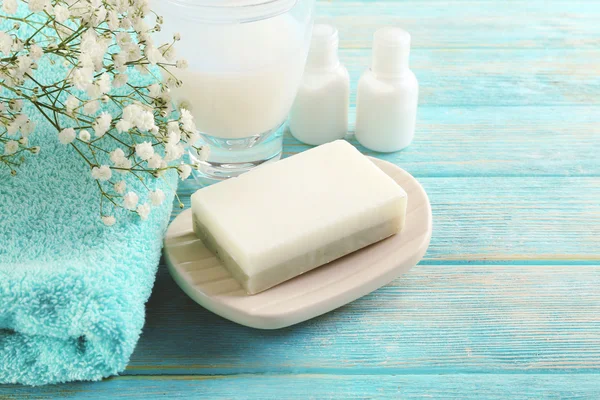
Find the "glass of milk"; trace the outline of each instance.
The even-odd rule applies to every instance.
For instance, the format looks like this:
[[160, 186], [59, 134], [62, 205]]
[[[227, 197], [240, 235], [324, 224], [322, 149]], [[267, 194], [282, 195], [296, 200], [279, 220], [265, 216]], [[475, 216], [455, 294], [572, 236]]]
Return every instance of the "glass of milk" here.
[[[315, 0], [153, 0], [153, 10], [164, 17], [163, 32], [171, 34], [177, 32], [181, 34], [182, 39], [176, 46], [178, 58], [184, 58], [190, 63], [187, 69], [173, 71], [184, 84], [173, 91], [173, 97], [178, 104], [190, 110], [194, 116], [203, 141], [211, 146], [211, 154], [207, 162], [201, 162], [200, 174], [204, 178], [220, 180], [235, 176], [263, 163], [277, 160], [281, 157], [283, 127], [299, 87], [305, 66], [310, 39]], [[195, 155], [189, 154], [196, 162]]]

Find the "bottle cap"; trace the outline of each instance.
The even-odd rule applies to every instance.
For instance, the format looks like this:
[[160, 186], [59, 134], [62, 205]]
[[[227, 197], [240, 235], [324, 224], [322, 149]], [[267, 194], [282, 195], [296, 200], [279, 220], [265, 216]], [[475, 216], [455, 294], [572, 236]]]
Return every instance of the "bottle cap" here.
[[380, 29], [375, 32], [373, 42], [372, 70], [375, 74], [386, 75], [401, 75], [409, 66], [409, 60], [411, 37], [409, 33], [400, 28], [392, 27], [386, 27]]
[[322, 24], [315, 24], [312, 31], [312, 36], [307, 63], [307, 69], [329, 69], [337, 67], [339, 63], [338, 54], [339, 39], [337, 29], [330, 25]]

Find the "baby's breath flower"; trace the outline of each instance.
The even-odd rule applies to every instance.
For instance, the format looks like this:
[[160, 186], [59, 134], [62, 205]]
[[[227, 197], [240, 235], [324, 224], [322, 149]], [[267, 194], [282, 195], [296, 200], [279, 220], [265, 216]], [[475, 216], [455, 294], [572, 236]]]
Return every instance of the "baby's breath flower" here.
[[22, 77], [26, 74], [32, 72], [31, 65], [32, 67], [32, 58], [27, 55], [23, 55], [18, 57], [17, 58], [17, 67], [14, 71], [17, 75], [18, 77]]
[[153, 206], [160, 206], [164, 201], [166, 197], [165, 193], [160, 189], [156, 189], [155, 191], [150, 192], [149, 197], [150, 200]]
[[128, 79], [128, 75], [126, 74], [116, 74], [112, 82], [112, 86], [115, 88], [120, 88], [124, 86], [127, 83]]
[[120, 133], [129, 131], [132, 127], [132, 123], [124, 119], [122, 119], [115, 125], [119, 133], [120, 131]]
[[96, 83], [98, 85], [99, 89], [102, 94], [105, 94], [109, 92], [111, 88], [111, 80], [109, 74], [105, 73], [103, 73]]
[[126, 209], [131, 210], [135, 210], [137, 206], [139, 200], [139, 196], [134, 192], [129, 191], [123, 198], [123, 205]]
[[114, 54], [112, 57], [114, 66], [119, 72], [123, 73], [125, 72], [127, 68], [125, 64], [127, 63], [128, 59], [128, 54], [124, 52], [119, 52], [121, 53]]
[[161, 167], [162, 163], [163, 160], [162, 160], [161, 156], [155, 153], [148, 159], [147, 164], [149, 168], [153, 169], [157, 169]]
[[103, 165], [99, 167], [93, 167], [92, 170], [92, 176], [94, 179], [102, 181], [106, 181], [110, 179], [112, 175], [112, 171], [107, 165]]
[[155, 126], [155, 122], [154, 115], [152, 112], [148, 111], [143, 111], [145, 112], [140, 113], [136, 121], [136, 125], [140, 130], [144, 131], [148, 131], [152, 130]]
[[9, 102], [9, 107], [12, 111], [19, 112], [22, 110], [23, 106], [23, 100], [19, 99], [15, 100], [14, 99]]
[[35, 45], [31, 45], [29, 50], [31, 58], [36, 61], [40, 59], [43, 55], [43, 50], [40, 46], [33, 44]]
[[141, 204], [137, 207], [136, 211], [142, 220], [147, 220], [151, 210], [149, 205], [146, 203], [142, 204]]
[[5, 55], [9, 55], [10, 52], [13, 45], [13, 40], [12, 36], [7, 33], [3, 31], [0, 31], [0, 53]]
[[135, 152], [138, 157], [145, 161], [149, 159], [154, 153], [154, 149], [151, 142], [146, 141], [135, 146]]
[[22, 126], [24, 124], [28, 121], [28, 119], [27, 115], [23, 114], [19, 114], [15, 116], [14, 121], [18, 126]]
[[141, 33], [145, 32], [149, 30], [148, 26], [142, 17], [135, 17], [132, 23], [134, 29], [138, 34]]
[[178, 144], [180, 144], [179, 143], [181, 139], [181, 133], [178, 131], [171, 131], [173, 132], [169, 132], [167, 138], [167, 143], [174, 146]]
[[188, 60], [182, 59], [181, 60], [177, 60], [176, 64], [176, 68], [181, 69], [187, 69], [189, 65], [187, 61]]
[[45, 7], [49, 4], [47, 0], [29, 0], [28, 5], [28, 7], [30, 11], [35, 13], [43, 11]]
[[13, 42], [12, 50], [15, 52], [21, 52], [24, 48], [24, 41], [19, 38], [15, 38]]
[[90, 131], [85, 130], [81, 130], [79, 134], [79, 139], [85, 142], [89, 142], [91, 140], [91, 136], [89, 132]]
[[62, 23], [66, 21], [70, 16], [70, 12], [68, 8], [64, 6], [60, 5], [56, 5], [53, 10], [54, 12], [55, 19], [60, 23]]
[[[0, 166], [7, 165], [13, 172], [16, 159], [21, 152], [39, 153], [39, 147], [29, 147], [29, 135], [33, 133], [35, 125], [26, 114], [21, 113], [25, 101], [36, 106], [28, 109], [43, 109], [52, 114], [48, 120], [56, 127], [60, 143], [73, 146], [75, 150], [70, 155], [83, 157], [90, 167], [91, 177], [98, 181], [100, 201], [100, 215], [104, 225], [115, 225], [116, 219], [105, 207], [122, 208], [136, 212], [143, 221], [148, 218], [150, 207], [162, 204], [167, 196], [160, 189], [148, 190], [148, 203], [139, 204], [141, 194], [126, 190], [125, 179], [111, 182], [114, 170], [125, 175], [135, 174], [136, 179], [154, 179], [175, 168], [182, 180], [191, 175], [191, 166], [180, 161], [187, 149], [195, 148], [200, 137], [188, 105], [183, 105], [178, 119], [169, 119], [174, 110], [170, 90], [181, 85], [181, 81], [170, 73], [162, 83], [150, 69], [150, 65], [186, 68], [186, 60], [176, 60], [175, 42], [180, 40], [180, 34], [174, 34], [172, 43], [155, 43], [152, 33], [161, 31], [162, 18], [157, 16], [157, 25], [150, 27], [144, 19], [150, 12], [150, 0], [25, 0], [24, 4], [31, 14], [21, 18], [9, 29], [0, 32], [0, 89], [10, 89], [12, 99], [0, 102], [0, 123], [5, 132], [0, 138]], [[35, 76], [40, 61], [46, 56], [46, 61], [60, 72], [64, 66], [64, 79], [37, 84]], [[130, 71], [135, 69], [148, 76], [149, 83], [144, 88], [128, 85]], [[16, 14], [21, 3], [17, 0], [0, 0], [1, 13]], [[17, 30], [26, 25], [34, 32], [31, 37], [17, 37]], [[91, 164], [105, 154], [110, 154], [110, 165]], [[208, 147], [202, 146], [197, 150], [202, 159], [208, 158]], [[100, 108], [117, 109], [112, 115]], [[44, 29], [35, 31], [45, 21]], [[21, 29], [19, 36], [27, 34]]]
[[130, 29], [132, 24], [130, 19], [126, 17], [121, 19], [120, 28], [124, 30], [128, 30]]
[[178, 168], [179, 175], [182, 181], [186, 179], [190, 176], [192, 169], [189, 165], [185, 164], [181, 164]]
[[61, 131], [58, 136], [59, 138], [60, 143], [66, 145], [74, 141], [76, 137], [76, 133], [74, 129], [72, 128], [66, 128]]
[[155, 83], [147, 87], [150, 97], [157, 97], [160, 93], [161, 89], [159, 84]]
[[102, 112], [96, 120], [93, 125], [93, 127], [96, 137], [100, 138], [109, 130], [112, 120], [112, 116], [107, 112]]
[[180, 121], [182, 125], [183, 129], [184, 129], [190, 132], [196, 131], [196, 128], [192, 114], [186, 109], [181, 109], [181, 112]]
[[168, 76], [164, 83], [167, 88], [171, 89], [177, 86], [177, 80], [171, 76]]
[[97, 100], [92, 100], [94, 101], [90, 101], [85, 104], [83, 110], [85, 114], [91, 115], [95, 114], [98, 110], [99, 108], [99, 104]]
[[102, 216], [102, 222], [107, 226], [113, 226], [116, 222], [116, 220], [114, 216]]
[[92, 86], [93, 74], [93, 69], [90, 67], [78, 67], [74, 69], [71, 77], [71, 81], [76, 88], [80, 90], [87, 90], [89, 86]]
[[110, 157], [111, 161], [115, 164], [117, 164], [123, 160], [125, 159], [125, 154], [121, 148], [117, 148], [110, 153]]
[[27, 137], [28, 136], [34, 131], [36, 124], [32, 121], [27, 121], [26, 123], [21, 126], [21, 133], [23, 137]]
[[18, 5], [16, 0], [3, 0], [2, 8], [4, 12], [10, 15], [14, 15], [17, 11]]
[[[177, 121], [169, 121], [167, 125], [167, 130], [168, 134], [172, 134], [174, 133], [178, 135], [180, 134], [179, 122]], [[179, 140], [177, 140], [177, 142], [175, 144], [179, 142]]]
[[128, 47], [132, 42], [131, 34], [130, 36], [126, 31], [122, 31], [117, 33], [116, 38], [116, 42], [118, 46], [122, 49], [124, 49]]
[[173, 36], [174, 41], [180, 41], [181, 39], [181, 34], [177, 32], [177, 34], [176, 32]]
[[115, 164], [115, 167], [119, 169], [119, 172], [123, 174], [127, 173], [130, 168], [131, 170], [132, 164], [132, 160], [128, 158], [124, 158]]
[[110, 11], [108, 14], [107, 23], [108, 27], [111, 31], [115, 31], [118, 30], [120, 21], [119, 20], [118, 13], [115, 11]]
[[13, 122], [6, 126], [6, 131], [8, 136], [12, 137], [16, 135], [19, 131], [19, 129], [20, 127], [18, 123], [14, 122]]
[[100, 85], [96, 82], [90, 84], [89, 85], [88, 83], [85, 90], [89, 98], [95, 98], [99, 97], [102, 93]]
[[133, 123], [138, 117], [142, 111], [141, 107], [137, 104], [130, 104], [123, 109], [122, 118], [127, 121]]
[[176, 145], [173, 145], [169, 143], [168, 142], [165, 146], [165, 154], [164, 161], [166, 162], [170, 162], [178, 159], [182, 156], [184, 152], [184, 148], [180, 143]]
[[204, 146], [203, 146], [198, 154], [201, 161], [206, 161], [209, 159], [210, 155], [210, 147], [206, 145]]
[[200, 135], [198, 132], [194, 132], [190, 134], [188, 132], [187, 137], [186, 141], [189, 146], [195, 146], [200, 139]]
[[19, 148], [19, 144], [18, 142], [14, 140], [9, 140], [11, 141], [6, 142], [4, 146], [4, 154], [7, 155], [11, 155], [17, 152], [18, 148]]
[[79, 101], [75, 96], [71, 95], [69, 95], [65, 102], [65, 106], [68, 113], [72, 113], [73, 110], [79, 106]]
[[126, 188], [126, 182], [124, 181], [119, 181], [113, 185], [113, 187], [116, 193], [121, 194], [122, 194], [125, 192]]

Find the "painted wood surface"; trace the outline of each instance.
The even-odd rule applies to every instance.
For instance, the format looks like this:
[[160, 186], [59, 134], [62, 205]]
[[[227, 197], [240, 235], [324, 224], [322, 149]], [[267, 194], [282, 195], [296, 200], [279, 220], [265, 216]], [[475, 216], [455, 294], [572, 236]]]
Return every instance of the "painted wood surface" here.
[[597, 296], [600, 283], [600, 267], [584, 265], [419, 265], [402, 278], [362, 299], [306, 323], [278, 331], [262, 331], [242, 327], [211, 314], [180, 293], [166, 271], [161, 271], [155, 291], [161, 294], [150, 299], [146, 328], [126, 374], [245, 374], [284, 373], [365, 374], [388, 375], [421, 373], [434, 374], [485, 372], [490, 373], [597, 372], [600, 358], [600, 303]]
[[536, 374], [501, 375], [478, 374], [460, 375], [413, 375], [391, 376], [367, 375], [332, 375], [322, 374], [276, 375], [211, 376], [156, 376], [112, 378], [102, 383], [82, 383], [35, 389], [14, 387], [12, 394], [2, 396], [0, 388], [0, 399], [7, 400], [59, 398], [110, 399], [132, 398], [137, 399], [209, 399], [316, 400], [335, 398], [348, 399], [433, 399], [464, 400], [466, 392], [475, 399], [503, 400], [510, 399], [524, 400], [533, 399], [595, 399], [598, 392], [597, 376], [588, 374], [571, 375], [565, 374], [542, 375]]
[[340, 33], [340, 45], [345, 48], [370, 48], [372, 33], [381, 25], [395, 25], [403, 27], [412, 34], [414, 48], [448, 48], [471, 49], [488, 48], [499, 49], [514, 48], [526, 50], [534, 48], [540, 49], [557, 48], [598, 49], [600, 42], [600, 9], [596, 1], [560, 0], [512, 0], [508, 1], [496, 0], [448, 1], [440, 0], [387, 0], [381, 1], [375, 0], [357, 1], [331, 0], [318, 2], [318, 12], [321, 20], [336, 25]]
[[[357, 77], [368, 66], [371, 35], [377, 27], [390, 24], [402, 26], [413, 34], [412, 66], [421, 84], [417, 135], [412, 146], [400, 153], [385, 155], [360, 150], [400, 165], [419, 179], [430, 196], [435, 221], [431, 246], [423, 262], [404, 277], [362, 299], [312, 321], [280, 331], [264, 332], [239, 326], [207, 312], [184, 295], [162, 266], [148, 308], [146, 328], [124, 376], [97, 383], [81, 383], [35, 389], [11, 386], [0, 387], [0, 398], [115, 398], [119, 397], [304, 399], [309, 398], [420, 398], [477, 399], [600, 398], [600, 22], [600, 1], [478, 0], [449, 2], [438, 0], [334, 0], [318, 2], [319, 19], [335, 24], [340, 30], [341, 57], [352, 75], [352, 107]], [[286, 157], [308, 149], [288, 135], [285, 139]], [[187, 182], [178, 191], [187, 207], [193, 183]]]

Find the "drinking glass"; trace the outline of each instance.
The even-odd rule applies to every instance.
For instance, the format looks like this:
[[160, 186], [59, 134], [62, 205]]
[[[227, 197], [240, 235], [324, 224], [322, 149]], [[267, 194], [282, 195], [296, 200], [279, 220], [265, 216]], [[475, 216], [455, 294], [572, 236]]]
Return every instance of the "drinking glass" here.
[[283, 128], [300, 84], [305, 66], [312, 28], [315, 0], [154, 0], [153, 8], [164, 20], [162, 32], [181, 33], [182, 40], [176, 46], [178, 58], [185, 58], [190, 65], [184, 70], [178, 69], [173, 71], [184, 84], [173, 90], [173, 97], [177, 104], [191, 111], [201, 135], [201, 140], [211, 147], [209, 161], [198, 161], [196, 154], [190, 154], [191, 160], [200, 164], [199, 177], [217, 181], [238, 175], [266, 162], [275, 161], [281, 157]]

